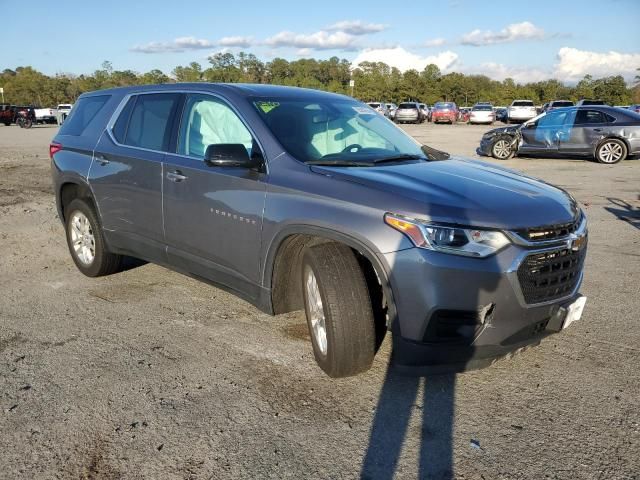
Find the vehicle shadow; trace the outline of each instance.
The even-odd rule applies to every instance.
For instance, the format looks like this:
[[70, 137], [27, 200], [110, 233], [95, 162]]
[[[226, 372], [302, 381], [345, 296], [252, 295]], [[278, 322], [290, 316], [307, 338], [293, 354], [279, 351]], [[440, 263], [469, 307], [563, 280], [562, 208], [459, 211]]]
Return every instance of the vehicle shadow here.
[[[420, 445], [417, 474], [411, 478], [430, 479], [453, 479], [453, 435], [455, 390], [456, 374], [435, 375], [424, 378], [416, 376], [411, 377], [398, 374], [390, 364], [381, 391], [370, 435], [370, 439], [363, 463], [360, 478], [369, 480], [390, 479], [395, 477], [406, 436], [409, 432], [409, 425], [413, 412], [421, 410]], [[422, 393], [422, 402], [420, 405], [420, 395]]]
[[[605, 210], [614, 215], [619, 219], [628, 223], [632, 226], [640, 230], [640, 208], [635, 207], [626, 201], [615, 198], [609, 197], [606, 199], [616, 207], [606, 205]], [[638, 198], [640, 201], [640, 194]]]

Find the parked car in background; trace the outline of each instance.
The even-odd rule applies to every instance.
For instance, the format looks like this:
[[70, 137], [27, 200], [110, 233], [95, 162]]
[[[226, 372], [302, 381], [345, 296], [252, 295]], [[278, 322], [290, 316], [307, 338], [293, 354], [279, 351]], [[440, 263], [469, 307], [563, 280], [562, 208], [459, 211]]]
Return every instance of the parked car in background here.
[[471, 114], [471, 108], [459, 108], [458, 121], [464, 122], [468, 122]]
[[63, 124], [72, 108], [73, 104], [59, 104], [56, 111], [56, 119], [58, 124], [61, 125]]
[[533, 118], [537, 115], [537, 111], [533, 101], [527, 100], [514, 100], [508, 108], [507, 115], [507, 123], [518, 122], [523, 122], [529, 120]]
[[612, 164], [617, 163], [631, 155], [640, 154], [640, 114], [626, 110], [605, 106], [588, 106], [586, 107], [567, 107], [544, 113], [518, 126], [503, 127], [486, 132], [482, 138], [478, 153], [500, 159], [507, 159], [516, 154], [529, 154], [539, 156], [575, 156], [595, 158], [599, 163]]
[[393, 120], [395, 118], [395, 114], [398, 107], [395, 103], [386, 103], [387, 108], [389, 112], [389, 118]]
[[576, 104], [576, 106], [605, 106], [607, 105], [603, 100], [595, 99], [580, 99]]
[[2, 103], [0, 106], [0, 122], [7, 126], [11, 125], [14, 121], [14, 113], [12, 109], [10, 104]]
[[396, 111], [395, 117], [394, 119], [396, 123], [420, 123], [422, 120], [422, 115], [418, 103], [414, 102], [404, 102], [399, 104], [398, 108]]
[[457, 105], [453, 102], [438, 102], [434, 104], [432, 115], [432, 121], [435, 123], [447, 123], [454, 124], [458, 119], [458, 110]]
[[472, 107], [468, 121], [471, 124], [492, 124], [495, 120], [495, 113], [492, 105], [488, 104], [477, 104], [473, 107]]
[[572, 101], [562, 100], [557, 100], [546, 103], [543, 107], [543, 111], [546, 112], [559, 108], [570, 107], [574, 106], [574, 103]]
[[[439, 367], [444, 364], [455, 370], [490, 365], [495, 358], [537, 343], [579, 319], [586, 299], [579, 294], [587, 248], [587, 221], [577, 202], [566, 192], [547, 183], [484, 163], [455, 159], [421, 144], [361, 103], [346, 96], [313, 90], [267, 85], [213, 84], [203, 83], [128, 87], [83, 94], [50, 145], [53, 189], [72, 261], [83, 274], [92, 278], [121, 271], [125, 256], [134, 256], [215, 283], [272, 315], [304, 310], [316, 363], [331, 377], [344, 377], [368, 370], [387, 329], [393, 329], [393, 368]], [[81, 303], [88, 288], [70, 289]]]
[[505, 123], [507, 123], [507, 107], [496, 107], [495, 112], [496, 120]]
[[385, 103], [379, 102], [368, 102], [370, 103], [366, 103], [377, 112], [382, 115], [386, 117], [389, 117], [389, 111]]
[[636, 104], [634, 105], [630, 105], [627, 109], [632, 111], [636, 113], [640, 113], [640, 104]]
[[35, 108], [36, 123], [42, 123], [51, 124], [57, 122], [57, 112], [55, 108]]
[[418, 103], [419, 106], [422, 119], [421, 121], [423, 122], [428, 120], [430, 111], [428, 106], [427, 105], [423, 103]]

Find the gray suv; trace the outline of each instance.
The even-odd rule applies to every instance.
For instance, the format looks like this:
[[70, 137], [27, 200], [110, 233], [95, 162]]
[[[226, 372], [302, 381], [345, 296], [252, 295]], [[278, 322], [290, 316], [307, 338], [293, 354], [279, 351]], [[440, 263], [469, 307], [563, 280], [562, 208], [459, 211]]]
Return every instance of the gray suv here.
[[120, 88], [83, 94], [50, 146], [55, 194], [73, 262], [83, 274], [93, 277], [118, 272], [127, 257], [137, 257], [210, 282], [244, 298], [263, 311], [276, 314], [305, 309], [316, 362], [330, 377], [348, 376], [367, 370], [387, 330], [392, 331], [394, 365], [409, 370], [460, 370], [486, 365], [496, 358], [536, 343], [580, 317], [585, 298], [577, 294], [582, 280], [587, 238], [586, 219], [574, 199], [561, 189], [487, 163], [454, 158], [419, 143], [365, 105], [346, 96], [290, 87], [198, 83]]

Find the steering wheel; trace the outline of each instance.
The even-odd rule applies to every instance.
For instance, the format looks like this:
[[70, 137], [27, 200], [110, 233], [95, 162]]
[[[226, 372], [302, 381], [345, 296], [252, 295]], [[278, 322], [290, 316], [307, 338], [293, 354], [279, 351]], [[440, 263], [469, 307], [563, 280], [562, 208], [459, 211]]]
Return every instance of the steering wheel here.
[[354, 148], [355, 150], [356, 151], [351, 153], [354, 153], [364, 148], [359, 144], [354, 144], [356, 143], [352, 144], [351, 144], [344, 148], [342, 152], [351, 152]]

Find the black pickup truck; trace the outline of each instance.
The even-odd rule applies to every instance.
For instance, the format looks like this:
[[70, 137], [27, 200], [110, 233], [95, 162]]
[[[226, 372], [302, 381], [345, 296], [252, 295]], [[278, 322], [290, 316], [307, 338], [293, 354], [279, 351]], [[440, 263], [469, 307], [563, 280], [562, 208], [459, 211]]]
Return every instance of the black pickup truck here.
[[14, 120], [14, 112], [10, 104], [0, 104], [0, 123], [4, 123], [4, 125], [9, 126]]

